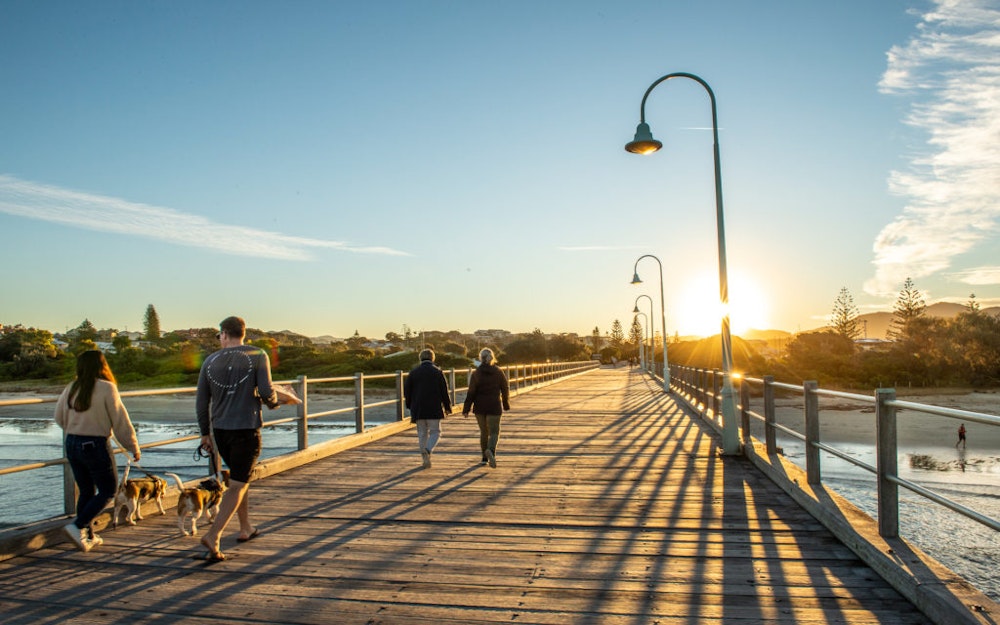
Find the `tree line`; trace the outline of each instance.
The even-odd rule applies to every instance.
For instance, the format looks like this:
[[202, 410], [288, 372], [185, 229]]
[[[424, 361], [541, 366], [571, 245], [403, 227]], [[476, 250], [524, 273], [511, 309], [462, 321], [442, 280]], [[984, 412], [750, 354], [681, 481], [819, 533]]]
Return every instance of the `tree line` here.
[[[983, 312], [972, 294], [963, 312], [951, 319], [925, 316], [925, 303], [911, 280], [907, 278], [895, 304], [888, 340], [873, 347], [860, 343], [859, 312], [849, 291], [843, 287], [835, 300], [829, 329], [797, 334], [779, 351], [763, 341], [748, 341], [732, 337], [735, 370], [754, 376], [773, 375], [779, 380], [792, 383], [815, 379], [824, 387], [855, 389], [905, 386], [928, 387], [1000, 387], [1000, 318]], [[639, 357], [639, 345], [646, 341], [647, 357], [663, 363], [660, 334], [656, 333], [647, 342], [635, 315], [627, 332], [617, 318], [606, 335], [596, 326], [586, 339], [570, 333], [545, 334], [541, 330], [486, 339], [456, 331], [412, 333], [405, 325], [402, 333], [386, 332], [387, 347], [370, 348], [371, 340], [356, 332], [350, 339], [317, 346], [308, 337], [291, 332], [268, 332], [248, 327], [247, 341], [269, 352], [275, 376], [340, 377], [358, 372], [387, 373], [411, 368], [415, 363], [414, 352], [423, 347], [432, 347], [442, 368], [463, 368], [472, 366], [480, 348], [489, 347], [497, 354], [501, 364], [585, 360], [597, 355], [604, 363]], [[88, 319], [61, 337], [68, 343], [64, 350], [57, 349], [51, 331], [17, 327], [0, 335], [0, 381], [23, 380], [63, 382], [73, 377], [76, 354], [105, 342], [113, 346], [105, 353], [120, 383], [138, 386], [182, 386], [195, 384], [203, 359], [218, 347], [215, 327], [161, 333], [159, 317], [151, 304], [145, 312], [142, 339], [135, 345], [127, 335], [111, 330], [98, 330]], [[675, 335], [667, 346], [669, 363], [721, 370], [721, 341], [719, 335], [696, 341], [679, 341]]]

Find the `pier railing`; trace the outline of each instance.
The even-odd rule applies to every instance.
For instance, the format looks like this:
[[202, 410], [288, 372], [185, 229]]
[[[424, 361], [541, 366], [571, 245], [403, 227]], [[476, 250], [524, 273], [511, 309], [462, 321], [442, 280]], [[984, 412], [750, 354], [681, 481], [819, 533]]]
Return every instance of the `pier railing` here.
[[[344, 414], [354, 414], [355, 434], [386, 426], [366, 426], [366, 410], [389, 406], [395, 406], [395, 422], [401, 422], [405, 419], [404, 382], [408, 372], [400, 370], [394, 373], [382, 374], [355, 373], [351, 376], [316, 378], [300, 376], [292, 380], [275, 380], [275, 384], [287, 384], [294, 388], [302, 403], [297, 405], [295, 416], [268, 420], [262, 425], [266, 428], [295, 423], [297, 431], [298, 451], [309, 448], [309, 424], [321, 418]], [[515, 396], [571, 376], [587, 372], [600, 366], [595, 360], [566, 362], [521, 364], [501, 366], [508, 379], [511, 395]], [[63, 466], [63, 496], [65, 514], [74, 514], [76, 498], [74, 478], [65, 457], [60, 457], [0, 468], [0, 476], [36, 470], [59, 465]], [[309, 412], [310, 393], [342, 389], [353, 388], [353, 404], [344, 408], [315, 412]], [[460, 394], [466, 392], [474, 368], [460, 369], [444, 369], [454, 407], [458, 407]], [[189, 387], [120, 391], [127, 408], [128, 398], [170, 395], [195, 395], [197, 387]], [[141, 444], [140, 449], [144, 450], [198, 440], [201, 434], [197, 433]], [[57, 396], [0, 400], [0, 407], [55, 403]], [[381, 381], [376, 383], [384, 385], [386, 380], [395, 380], [393, 391], [379, 393], [380, 399], [375, 400], [366, 395], [366, 382]], [[120, 449], [115, 449], [115, 453], [125, 453]], [[191, 418], [194, 423], [195, 416], [192, 412]]]
[[[882, 537], [894, 538], [899, 535], [899, 491], [900, 487], [996, 531], [1000, 531], [1000, 522], [900, 476], [898, 470], [897, 411], [903, 409], [996, 427], [1000, 426], [1000, 416], [936, 406], [897, 399], [895, 389], [877, 389], [872, 396], [822, 389], [812, 380], [799, 385], [776, 382], [772, 375], [759, 378], [738, 376], [733, 382], [739, 386], [739, 411], [741, 439], [745, 454], [755, 453], [751, 431], [751, 419], [763, 424], [765, 453], [769, 456], [780, 453], [775, 439], [778, 431], [803, 442], [805, 451], [805, 472], [809, 485], [822, 485], [821, 450], [876, 476], [876, 502], [878, 530]], [[876, 465], [872, 465], [822, 440], [820, 397], [844, 399], [874, 408]], [[719, 432], [722, 426], [720, 408], [722, 371], [671, 365], [673, 391], [698, 412]], [[777, 392], [801, 394], [804, 404], [804, 431], [800, 432], [777, 422], [775, 397]], [[756, 397], [762, 405], [762, 412], [752, 410], [751, 399]]]

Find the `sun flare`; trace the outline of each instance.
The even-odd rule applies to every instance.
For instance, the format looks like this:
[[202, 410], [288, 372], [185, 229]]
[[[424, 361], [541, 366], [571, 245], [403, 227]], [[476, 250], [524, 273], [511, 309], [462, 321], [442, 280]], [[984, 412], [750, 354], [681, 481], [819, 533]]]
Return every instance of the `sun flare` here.
[[[672, 336], [675, 331], [682, 336], [712, 336], [720, 333], [723, 308], [720, 302], [718, 276], [707, 272], [696, 276], [681, 286], [675, 297], [667, 299], [667, 331]], [[739, 274], [730, 274], [729, 279], [729, 307], [731, 332], [736, 336], [750, 329], [766, 329], [769, 322], [767, 300], [763, 292], [751, 279]]]

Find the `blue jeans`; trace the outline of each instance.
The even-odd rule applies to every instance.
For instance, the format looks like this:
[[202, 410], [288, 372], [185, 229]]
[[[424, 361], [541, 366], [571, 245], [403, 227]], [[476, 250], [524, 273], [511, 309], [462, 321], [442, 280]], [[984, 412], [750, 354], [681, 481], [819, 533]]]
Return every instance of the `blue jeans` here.
[[75, 524], [80, 529], [87, 528], [96, 516], [102, 512], [114, 498], [117, 485], [117, 473], [108, 438], [104, 437], [87, 436], [68, 434], [65, 440], [65, 449], [66, 457], [72, 470], [79, 492], [76, 509], [77, 513]]

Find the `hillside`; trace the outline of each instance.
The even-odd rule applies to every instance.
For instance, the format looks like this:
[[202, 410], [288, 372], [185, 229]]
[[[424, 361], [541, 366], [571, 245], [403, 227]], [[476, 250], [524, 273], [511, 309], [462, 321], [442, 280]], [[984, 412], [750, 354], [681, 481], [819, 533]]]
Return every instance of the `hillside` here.
[[[860, 315], [858, 319], [862, 329], [862, 338], [868, 338], [883, 339], [887, 338], [888, 331], [894, 314], [890, 312], [878, 312]], [[941, 302], [927, 306], [924, 315], [931, 317], [950, 319], [967, 310], [965, 304], [958, 304]], [[982, 313], [1000, 317], [1000, 306], [981, 309]], [[814, 332], [832, 328], [829, 326], [825, 326], [809, 331]]]

